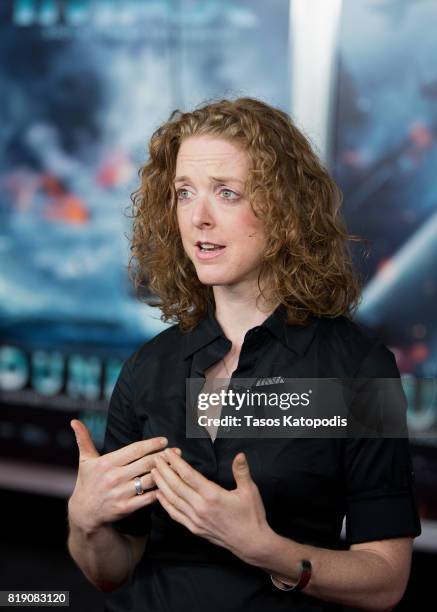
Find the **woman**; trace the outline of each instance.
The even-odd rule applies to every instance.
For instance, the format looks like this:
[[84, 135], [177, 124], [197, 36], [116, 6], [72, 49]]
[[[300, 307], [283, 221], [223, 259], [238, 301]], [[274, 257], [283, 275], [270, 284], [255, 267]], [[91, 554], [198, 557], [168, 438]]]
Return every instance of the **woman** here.
[[[256, 99], [242, 98], [211, 103], [190, 113], [176, 113], [151, 136], [150, 159], [141, 170], [141, 186], [133, 195], [133, 277], [138, 288], [147, 281], [159, 298], [163, 318], [177, 323], [140, 347], [124, 364], [111, 398], [103, 455], [99, 456], [83, 423], [72, 421], [80, 452], [78, 480], [69, 504], [69, 551], [90, 581], [108, 593], [106, 610], [191, 610], [341, 610], [343, 605], [370, 610], [391, 610], [403, 595], [409, 576], [413, 538], [421, 533], [413, 488], [414, 480], [407, 439], [237, 438], [216, 437], [216, 428], [203, 429], [203, 437], [188, 437], [185, 429], [191, 414], [186, 403], [185, 380], [245, 379], [380, 377], [400, 378], [392, 352], [350, 317], [359, 299], [359, 284], [352, 270], [346, 232], [339, 212], [340, 192], [288, 115]], [[346, 542], [339, 539], [344, 515], [346, 519]]]

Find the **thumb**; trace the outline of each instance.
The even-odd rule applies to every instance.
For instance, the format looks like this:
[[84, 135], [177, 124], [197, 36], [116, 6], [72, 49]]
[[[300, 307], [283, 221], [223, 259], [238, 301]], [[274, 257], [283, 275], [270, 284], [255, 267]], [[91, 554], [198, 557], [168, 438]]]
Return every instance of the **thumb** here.
[[235, 480], [238, 486], [244, 485], [252, 481], [249, 466], [246, 457], [244, 453], [238, 453], [234, 458], [232, 465], [232, 469]]
[[82, 422], [74, 418], [70, 423], [70, 424], [75, 434], [76, 440], [79, 450], [79, 461], [86, 459], [99, 457], [100, 455], [96, 449], [88, 429]]

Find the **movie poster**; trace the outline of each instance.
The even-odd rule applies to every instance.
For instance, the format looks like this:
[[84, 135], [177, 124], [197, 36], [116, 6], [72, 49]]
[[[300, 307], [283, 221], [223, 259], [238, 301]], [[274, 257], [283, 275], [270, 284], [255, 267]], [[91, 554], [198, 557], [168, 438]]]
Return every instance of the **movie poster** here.
[[410, 435], [414, 442], [414, 462], [422, 517], [437, 519], [437, 461], [435, 428], [437, 424], [437, 333], [436, 320], [437, 290], [437, 186], [436, 179], [437, 153], [437, 41], [434, 28], [429, 25], [437, 22], [437, 6], [436, 2], [401, 0], [346, 0], [343, 5], [339, 44], [339, 67], [334, 128], [335, 135], [333, 173], [343, 191], [345, 216], [349, 231], [367, 238], [368, 258], [362, 259], [363, 248], [355, 249], [356, 261], [365, 280], [363, 298], [357, 318], [377, 331], [395, 355], [409, 404], [408, 419]]
[[1, 408], [0, 445], [4, 455], [75, 464], [76, 454], [68, 424], [71, 417], [78, 416], [89, 426], [97, 444], [102, 442], [107, 404], [123, 360], [144, 342], [166, 327], [160, 320], [160, 311], [136, 299], [127, 272], [129, 256], [129, 195], [138, 185], [137, 171], [147, 156], [147, 143], [154, 130], [177, 108], [185, 110], [211, 98], [241, 95], [258, 96], [286, 109], [289, 105], [288, 0], [205, 0], [201, 2], [162, 0], [10, 0], [0, 2], [0, 369]]

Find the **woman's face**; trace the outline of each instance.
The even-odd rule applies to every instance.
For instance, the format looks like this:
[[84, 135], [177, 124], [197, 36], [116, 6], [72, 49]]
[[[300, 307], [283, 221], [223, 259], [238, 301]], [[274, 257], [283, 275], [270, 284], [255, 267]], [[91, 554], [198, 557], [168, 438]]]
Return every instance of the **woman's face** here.
[[244, 194], [244, 189], [249, 167], [249, 157], [246, 152], [228, 140], [213, 136], [203, 135], [189, 137], [183, 141], [179, 149], [176, 168], [175, 185], [177, 196], [177, 216], [181, 237], [185, 251], [193, 263], [200, 281], [207, 285], [220, 285], [241, 286], [248, 289], [256, 286], [262, 255], [266, 242], [262, 221], [255, 216]]

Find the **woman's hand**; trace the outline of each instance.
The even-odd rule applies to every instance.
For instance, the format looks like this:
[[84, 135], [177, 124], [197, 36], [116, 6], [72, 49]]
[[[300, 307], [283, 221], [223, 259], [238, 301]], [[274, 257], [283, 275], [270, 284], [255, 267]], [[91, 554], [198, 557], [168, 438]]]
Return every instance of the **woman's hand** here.
[[101, 456], [96, 449], [86, 426], [78, 420], [71, 420], [71, 426], [74, 431], [79, 451], [79, 465], [77, 479], [73, 493], [68, 502], [69, 518], [79, 527], [88, 532], [94, 531], [104, 524], [123, 518], [138, 509], [156, 501], [156, 488], [137, 496], [134, 485], [134, 477], [140, 477], [143, 490], [148, 490], [155, 486], [149, 470], [155, 465], [155, 459], [167, 444], [166, 438], [156, 438], [135, 442], [117, 450]]
[[156, 460], [156, 468], [151, 469], [151, 474], [158, 487], [157, 498], [163, 507], [173, 519], [186, 527], [194, 534], [205, 538], [215, 544], [226, 548], [248, 563], [256, 554], [255, 548], [259, 548], [260, 538], [271, 530], [266, 520], [265, 509], [256, 483], [252, 480], [248, 463], [243, 453], [236, 454], [232, 463], [232, 469], [237, 487], [230, 491], [207, 479], [171, 449], [167, 449]]

